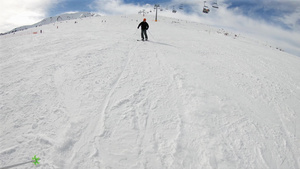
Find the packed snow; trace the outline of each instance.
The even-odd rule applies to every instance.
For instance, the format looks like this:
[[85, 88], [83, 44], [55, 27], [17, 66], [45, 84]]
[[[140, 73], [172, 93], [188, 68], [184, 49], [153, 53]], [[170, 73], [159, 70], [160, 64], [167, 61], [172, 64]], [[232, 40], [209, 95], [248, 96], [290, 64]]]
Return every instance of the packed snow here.
[[[209, 169], [300, 169], [300, 58], [276, 49], [268, 44], [203, 24], [165, 17], [160, 17], [158, 22], [154, 22], [154, 17], [146, 17], [150, 27], [148, 33], [149, 41], [136, 41], [141, 38], [137, 26], [144, 18], [140, 15], [129, 16], [112, 16], [92, 17], [53, 23], [29, 29], [0, 37], [0, 67], [0, 168], [27, 162], [35, 155], [41, 158], [38, 168], [53, 169], [99, 168], [112, 169], [139, 169], [143, 168], [164, 169], [194, 169], [198, 168]], [[14, 168], [35, 168], [34, 163], [25, 163]]]

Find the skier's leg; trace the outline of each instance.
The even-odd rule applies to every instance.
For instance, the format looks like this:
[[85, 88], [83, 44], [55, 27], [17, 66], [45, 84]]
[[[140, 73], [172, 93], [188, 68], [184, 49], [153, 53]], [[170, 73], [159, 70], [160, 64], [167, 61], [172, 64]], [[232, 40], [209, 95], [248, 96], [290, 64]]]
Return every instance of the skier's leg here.
[[141, 37], [143, 41], [144, 39], [144, 37], [143, 30], [141, 30]]
[[147, 32], [145, 29], [145, 35], [146, 41], [148, 39]]

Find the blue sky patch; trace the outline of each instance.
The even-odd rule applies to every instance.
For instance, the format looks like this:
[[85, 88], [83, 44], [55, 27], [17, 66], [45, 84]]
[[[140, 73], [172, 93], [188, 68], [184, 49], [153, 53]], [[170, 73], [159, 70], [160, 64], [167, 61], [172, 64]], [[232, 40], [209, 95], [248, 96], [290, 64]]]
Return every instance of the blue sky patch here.
[[254, 19], [255, 20], [262, 20], [268, 23], [272, 24], [277, 25], [285, 29], [292, 29], [291, 26], [286, 24], [281, 20], [280, 19], [287, 15], [294, 13], [297, 7], [298, 6], [293, 6], [293, 4], [285, 2], [260, 1], [256, 0], [250, 1], [243, 0], [235, 1], [226, 0], [225, 3], [229, 4], [228, 5], [227, 9], [233, 9], [240, 14]]
[[59, 14], [71, 11], [79, 11], [88, 12], [92, 10], [89, 7], [89, 5], [95, 0], [66, 0], [58, 4], [49, 11], [49, 15], [52, 16], [59, 15]]

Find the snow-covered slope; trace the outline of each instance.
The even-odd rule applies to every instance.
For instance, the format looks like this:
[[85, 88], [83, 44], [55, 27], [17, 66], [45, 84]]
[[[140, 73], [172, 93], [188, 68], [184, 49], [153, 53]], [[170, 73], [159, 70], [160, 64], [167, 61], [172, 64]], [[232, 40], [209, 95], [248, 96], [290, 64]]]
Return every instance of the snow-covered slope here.
[[[209, 26], [170, 18], [162, 18], [159, 22], [155, 22], [148, 17], [150, 42], [137, 41], [140, 37], [140, 30], [135, 29], [143, 17], [138, 16], [114, 16], [86, 18], [75, 23], [70, 21], [48, 25], [1, 37], [0, 56], [0, 167], [9, 166], [29, 161], [35, 155], [41, 158], [39, 168], [79, 168], [116, 168], [125, 169], [133, 168], [176, 169], [186, 168], [223, 169], [242, 168], [299, 169], [300, 163], [299, 117], [300, 113], [300, 58], [271, 48], [266, 44], [229, 33]], [[33, 164], [26, 163], [15, 168], [34, 168]], [[42, 29], [43, 33], [31, 34]]]

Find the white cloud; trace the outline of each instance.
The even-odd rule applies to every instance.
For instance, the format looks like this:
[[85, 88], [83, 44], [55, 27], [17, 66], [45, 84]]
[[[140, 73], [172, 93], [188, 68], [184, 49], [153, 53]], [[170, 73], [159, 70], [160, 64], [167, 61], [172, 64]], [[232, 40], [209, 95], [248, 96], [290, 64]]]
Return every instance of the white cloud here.
[[290, 14], [286, 14], [282, 16], [284, 17], [280, 18], [279, 19], [279, 20], [287, 25], [289, 25], [289, 27], [293, 30], [300, 32], [300, 24], [298, 23], [297, 23], [300, 19], [300, 9], [297, 9], [297, 10]]
[[261, 20], [257, 20], [241, 15], [237, 15], [233, 12], [226, 10], [220, 10], [217, 15], [213, 19], [214, 23], [210, 23], [212, 18], [208, 18], [205, 22], [215, 25], [219, 27], [224, 27], [232, 30], [238, 33], [241, 33], [245, 35], [249, 35], [256, 38], [266, 42], [270, 42], [270, 45], [274, 45], [277, 47], [282, 48], [287, 51], [300, 56], [300, 50], [299, 46], [300, 42], [300, 32], [292, 30], [284, 29], [278, 25], [270, 24], [265, 21]]
[[[122, 1], [124, 0], [96, 0], [90, 7], [91, 9], [96, 10], [101, 13], [107, 15], [114, 14], [112, 15], [125, 14], [138, 14], [136, 13], [144, 7], [132, 4], [126, 4]], [[147, 7], [147, 5], [143, 6], [146, 7]]]
[[6, 32], [11, 30], [17, 27], [25, 25], [33, 24], [45, 18], [48, 9], [53, 5], [57, 3], [57, 0], [4, 0], [1, 2], [0, 11], [1, 11], [0, 16], [0, 32]]

